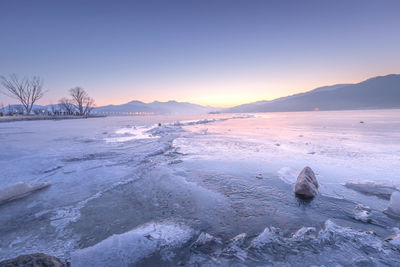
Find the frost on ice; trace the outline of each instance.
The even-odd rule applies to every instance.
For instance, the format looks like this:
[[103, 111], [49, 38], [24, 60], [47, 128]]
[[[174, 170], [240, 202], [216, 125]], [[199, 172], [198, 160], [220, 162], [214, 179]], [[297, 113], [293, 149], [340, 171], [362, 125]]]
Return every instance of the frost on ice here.
[[191, 239], [195, 231], [186, 226], [170, 222], [164, 222], [160, 223], [150, 223], [139, 227], [131, 231], [121, 234], [112, 236], [93, 246], [76, 251], [72, 255], [72, 266], [129, 266], [136, 263], [145, 258], [158, 251], [168, 259], [169, 254], [169, 250], [180, 247]]

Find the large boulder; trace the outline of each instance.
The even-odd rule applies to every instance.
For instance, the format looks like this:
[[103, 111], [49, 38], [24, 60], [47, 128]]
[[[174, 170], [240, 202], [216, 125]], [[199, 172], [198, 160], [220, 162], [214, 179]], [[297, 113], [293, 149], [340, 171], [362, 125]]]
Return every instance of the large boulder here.
[[301, 172], [298, 177], [294, 188], [294, 191], [296, 195], [302, 198], [312, 198], [316, 196], [318, 192], [318, 189], [319, 185], [314, 173], [310, 167], [305, 167]]
[[65, 265], [58, 259], [56, 257], [41, 253], [35, 253], [37, 254], [32, 254], [22, 255], [18, 257], [0, 262], [0, 267], [24, 267], [28, 266], [33, 267], [64, 267]]

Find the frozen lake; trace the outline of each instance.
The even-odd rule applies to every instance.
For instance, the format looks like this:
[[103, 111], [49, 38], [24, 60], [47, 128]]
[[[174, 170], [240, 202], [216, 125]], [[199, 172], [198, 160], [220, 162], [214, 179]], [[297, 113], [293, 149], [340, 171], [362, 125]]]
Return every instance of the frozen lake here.
[[[400, 185], [400, 110], [356, 111], [240, 114], [225, 114], [185, 116], [114, 117], [57, 121], [29, 121], [0, 124], [0, 190], [14, 185], [19, 182], [31, 184], [49, 183], [51, 185], [23, 198], [0, 204], [0, 260], [27, 253], [44, 252], [72, 262], [72, 266], [188, 265], [300, 265], [304, 263], [330, 266], [337, 265], [400, 265], [400, 239], [386, 239], [400, 229], [400, 221], [383, 213], [389, 202], [387, 194], [378, 194], [384, 184], [384, 190], [396, 190]], [[305, 166], [310, 166], [315, 172], [320, 185], [318, 197], [309, 202], [298, 200], [293, 193], [293, 186], [299, 173]], [[368, 181], [369, 194], [361, 193], [343, 185], [351, 182], [364, 185]], [[358, 218], [359, 213], [368, 215], [368, 221]]]

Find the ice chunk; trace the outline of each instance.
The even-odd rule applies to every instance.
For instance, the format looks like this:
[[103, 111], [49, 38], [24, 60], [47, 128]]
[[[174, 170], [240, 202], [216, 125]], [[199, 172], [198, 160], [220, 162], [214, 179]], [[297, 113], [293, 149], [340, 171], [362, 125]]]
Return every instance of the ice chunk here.
[[400, 249], [400, 229], [396, 227], [394, 228], [393, 229], [395, 233], [395, 234], [386, 239], [386, 241], [387, 241], [392, 245], [398, 249]]
[[21, 198], [26, 196], [36, 191], [49, 186], [51, 184], [47, 183], [36, 183], [34, 182], [30, 183], [26, 183], [20, 182], [11, 186], [1, 189], [0, 190], [0, 205], [6, 202]]
[[297, 232], [293, 234], [292, 239], [296, 241], [303, 241], [308, 239], [312, 239], [315, 238], [316, 228], [314, 227], [301, 227]]
[[163, 222], [161, 223], [150, 223], [139, 227], [131, 231], [121, 234], [112, 236], [93, 246], [76, 251], [72, 253], [72, 266], [128, 266], [132, 265], [156, 252], [161, 251], [161, 254], [167, 255], [168, 249], [179, 248], [190, 240], [194, 234], [194, 230], [186, 226], [171, 222]]
[[389, 199], [392, 193], [398, 189], [394, 186], [385, 184], [380, 184], [372, 182], [366, 181], [353, 181], [351, 182], [347, 182], [345, 185], [346, 187], [364, 194], [369, 195], [373, 195], [381, 198], [388, 199]]
[[245, 233], [241, 233], [230, 240], [230, 245], [232, 245], [239, 246], [239, 247], [243, 246], [244, 243], [246, 238], [247, 238], [247, 234]]
[[247, 257], [247, 252], [242, 248], [245, 244], [245, 242], [247, 237], [247, 233], [243, 233], [238, 235], [231, 239], [227, 247], [222, 252], [224, 256], [230, 257], [234, 257], [240, 260], [241, 261], [245, 261]]
[[192, 248], [198, 251], [200, 251], [207, 254], [214, 250], [215, 250], [215, 248], [222, 244], [222, 241], [220, 239], [213, 236], [207, 233], [202, 232], [195, 242], [191, 245]]
[[197, 239], [192, 245], [193, 247], [197, 247], [201, 246], [206, 245], [213, 242], [220, 243], [221, 243], [221, 240], [219, 238], [215, 238], [215, 237], [207, 233], [202, 232]]
[[355, 207], [353, 211], [353, 218], [360, 221], [365, 222], [371, 222], [370, 215], [370, 211], [369, 207], [364, 206], [360, 204]]
[[279, 242], [279, 238], [274, 227], [266, 227], [263, 232], [252, 240], [251, 245], [251, 247], [256, 248], [260, 248], [268, 244], [275, 243]]
[[342, 227], [334, 223], [332, 220], [328, 219], [325, 223], [325, 228], [320, 231], [318, 235], [319, 240], [327, 244], [351, 243], [354, 246], [358, 247], [365, 246], [378, 251], [382, 251], [382, 240], [376, 236], [376, 234], [372, 231], [366, 231], [356, 230], [349, 227]]
[[30, 254], [22, 255], [12, 259], [7, 260], [0, 262], [0, 266], [46, 266], [61, 267], [65, 266], [61, 261], [61, 260], [53, 256], [42, 253], [37, 253], [33, 254]]
[[385, 213], [399, 217], [400, 217], [400, 192], [396, 191], [391, 195], [391, 196], [389, 205], [387, 209], [386, 208]]

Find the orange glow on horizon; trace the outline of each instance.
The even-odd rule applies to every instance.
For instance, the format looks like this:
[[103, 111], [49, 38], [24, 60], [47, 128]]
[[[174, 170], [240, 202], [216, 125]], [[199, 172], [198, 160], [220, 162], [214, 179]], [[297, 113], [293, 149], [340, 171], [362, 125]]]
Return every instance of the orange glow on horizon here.
[[[104, 89], [104, 93], [98, 92], [93, 92], [93, 97], [95, 98], [97, 106], [114, 105], [121, 105], [136, 100], [146, 103], [155, 101], [166, 102], [172, 100], [180, 102], [188, 102], [194, 104], [225, 108], [265, 100], [273, 100], [278, 98], [309, 91], [314, 89], [320, 87], [344, 83], [358, 83], [373, 77], [378, 76], [386, 75], [393, 72], [385, 73], [367, 73], [348, 74], [344, 76], [331, 77], [333, 75], [316, 75], [320, 77], [317, 81], [314, 75], [300, 75], [291, 79], [286, 80], [281, 77], [276, 77], [267, 81], [259, 82], [259, 79], [242, 79], [235, 82], [231, 80], [212, 81], [200, 83], [195, 81], [191, 81], [186, 84], [165, 83], [164, 85], [153, 85], [147, 84], [143, 86], [137, 85], [133, 87], [129, 84], [125, 84], [111, 92]], [[191, 85], [196, 83], [196, 86]]]

